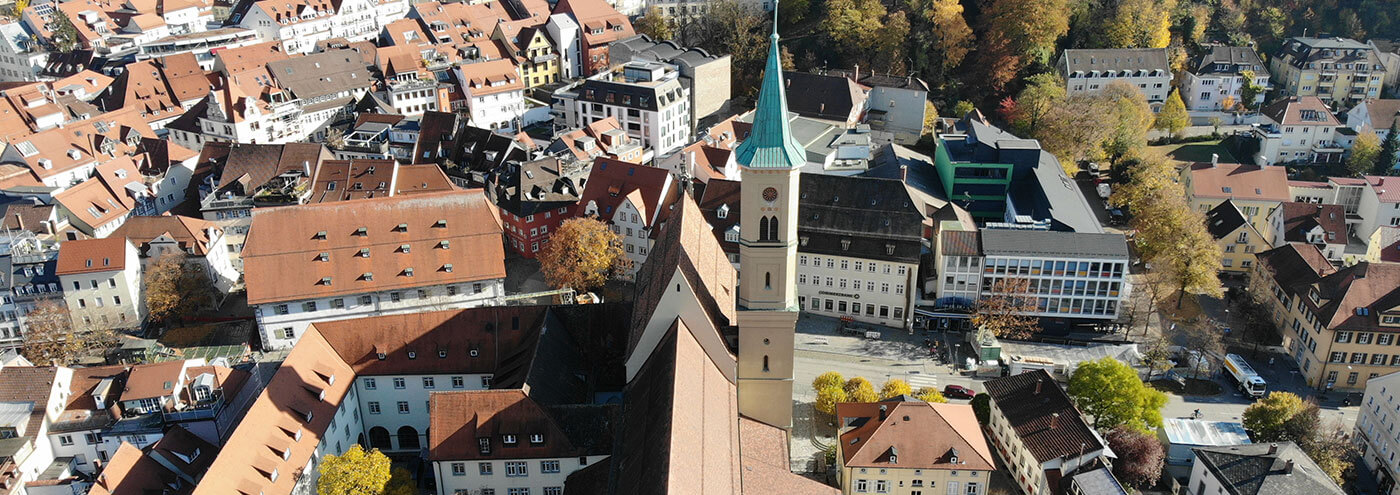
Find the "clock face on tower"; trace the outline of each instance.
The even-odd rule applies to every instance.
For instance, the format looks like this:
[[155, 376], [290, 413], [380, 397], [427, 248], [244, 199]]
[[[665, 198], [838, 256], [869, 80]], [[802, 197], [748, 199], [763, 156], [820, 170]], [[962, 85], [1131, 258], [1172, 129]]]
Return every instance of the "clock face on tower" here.
[[775, 202], [778, 198], [778, 191], [772, 187], [768, 187], [762, 191], [762, 197], [766, 202], [771, 203]]

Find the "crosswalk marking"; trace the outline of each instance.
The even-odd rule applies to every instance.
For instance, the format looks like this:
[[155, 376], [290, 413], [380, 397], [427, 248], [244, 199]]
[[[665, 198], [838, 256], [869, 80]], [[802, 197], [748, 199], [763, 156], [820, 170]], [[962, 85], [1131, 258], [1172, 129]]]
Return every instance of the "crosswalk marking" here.
[[907, 381], [913, 389], [918, 389], [924, 387], [938, 388], [938, 384], [937, 377], [932, 375], [918, 374], [909, 374], [907, 377]]

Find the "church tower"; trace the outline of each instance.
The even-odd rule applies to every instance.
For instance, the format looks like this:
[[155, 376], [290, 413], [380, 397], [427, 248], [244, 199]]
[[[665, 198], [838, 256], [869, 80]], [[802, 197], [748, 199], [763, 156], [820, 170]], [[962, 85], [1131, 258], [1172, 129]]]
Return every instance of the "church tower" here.
[[741, 167], [740, 270], [738, 297], [739, 304], [738, 405], [740, 414], [774, 426], [790, 430], [792, 423], [793, 360], [795, 327], [799, 310], [796, 292], [797, 236], [799, 169], [805, 162], [805, 149], [791, 136], [778, 41], [776, 7], [769, 54], [749, 137], [735, 150], [737, 162]]

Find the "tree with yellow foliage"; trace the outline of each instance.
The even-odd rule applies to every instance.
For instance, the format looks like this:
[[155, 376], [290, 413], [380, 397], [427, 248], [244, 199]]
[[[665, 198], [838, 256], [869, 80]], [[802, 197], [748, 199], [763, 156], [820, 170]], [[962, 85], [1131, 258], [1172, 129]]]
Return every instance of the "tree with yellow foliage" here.
[[611, 275], [620, 273], [630, 265], [630, 260], [623, 254], [620, 238], [605, 223], [593, 218], [582, 217], [564, 221], [541, 251], [539, 257], [542, 272], [547, 283], [556, 288], [571, 288], [584, 291], [602, 286]]
[[320, 469], [320, 476], [317, 482], [317, 495], [382, 495], [391, 478], [391, 461], [377, 449], [366, 452], [360, 445], [354, 445], [342, 455], [326, 455]]
[[863, 403], [876, 402], [879, 398], [873, 386], [869, 381], [862, 377], [852, 377], [845, 385], [844, 390], [846, 393], [848, 402], [858, 402]]
[[948, 402], [945, 396], [937, 389], [933, 387], [922, 387], [913, 394], [913, 397], [924, 402], [935, 403], [946, 403]]
[[1105, 21], [1104, 32], [1108, 46], [1118, 48], [1165, 48], [1171, 43], [1171, 18], [1176, 6], [1176, 0], [1120, 0], [1110, 17]]
[[879, 394], [880, 400], [885, 400], [904, 395], [913, 395], [912, 387], [904, 380], [900, 379], [889, 379], [883, 385]]

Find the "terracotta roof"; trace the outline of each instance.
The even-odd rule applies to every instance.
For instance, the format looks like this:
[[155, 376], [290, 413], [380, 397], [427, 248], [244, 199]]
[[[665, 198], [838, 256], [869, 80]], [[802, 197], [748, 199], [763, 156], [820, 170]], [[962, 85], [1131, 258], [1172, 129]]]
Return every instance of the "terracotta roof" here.
[[465, 89], [473, 98], [510, 91], [524, 90], [524, 84], [515, 65], [509, 60], [502, 59], [468, 64], [459, 66], [463, 80], [459, 81]]
[[787, 431], [741, 416], [738, 418], [740, 445], [740, 480], [743, 494], [784, 495], [835, 495], [841, 492], [836, 489], [792, 472], [788, 450], [788, 436]]
[[1316, 96], [1290, 96], [1276, 101], [1260, 109], [1262, 114], [1280, 125], [1297, 126], [1339, 126], [1340, 122], [1332, 115], [1330, 107]]
[[617, 40], [628, 38], [634, 36], [635, 32], [627, 17], [621, 14], [611, 5], [603, 0], [561, 0], [555, 4], [554, 13], [571, 13], [580, 26], [583, 42], [589, 46], [602, 46]]
[[1315, 303], [1308, 297], [1301, 298], [1328, 328], [1333, 330], [1366, 331], [1387, 330], [1379, 325], [1380, 313], [1390, 311], [1392, 315], [1400, 310], [1400, 264], [1363, 262], [1337, 270], [1314, 281], [1310, 289], [1317, 291], [1321, 302]]
[[1231, 198], [1237, 200], [1272, 201], [1291, 201], [1292, 197], [1287, 182], [1287, 173], [1284, 167], [1221, 163], [1214, 165], [1207, 162], [1190, 164], [1189, 178], [1191, 191], [1194, 196], [1200, 198]]
[[401, 196], [460, 190], [451, 181], [440, 166], [431, 163], [416, 165], [399, 165], [398, 174], [393, 194]]
[[1400, 203], [1400, 177], [1380, 176], [1366, 176], [1365, 179], [1372, 187], [1378, 197], [1379, 201], [1386, 203]]
[[1322, 228], [1324, 232], [1324, 242], [1330, 244], [1344, 244], [1348, 243], [1346, 227], [1346, 215], [1342, 205], [1289, 202], [1283, 202], [1280, 213], [1283, 219], [1284, 239], [1289, 242], [1307, 242], [1306, 232], [1318, 227]]
[[[236, 395], [251, 376], [250, 372], [239, 369], [230, 368], [223, 366], [207, 365], [205, 366], [193, 366], [186, 369], [187, 386], [199, 376], [205, 374], [213, 374], [216, 388], [221, 388], [225, 396], [230, 398]], [[190, 393], [186, 387], [186, 395]], [[184, 400], [191, 400], [188, 396]]]
[[186, 362], [182, 360], [177, 360], [134, 367], [129, 372], [125, 389], [122, 395], [122, 400], [126, 401], [160, 397], [167, 397], [173, 395], [175, 386], [184, 382], [182, 375]]
[[166, 216], [132, 216], [110, 235], [110, 237], [123, 237], [134, 243], [143, 256], [150, 242], [158, 237], [167, 235], [177, 241], [180, 247], [192, 250], [194, 255], [203, 256], [208, 254], [210, 240], [207, 229], [218, 229], [217, 224], [201, 219], [182, 216], [164, 215]]
[[397, 161], [382, 159], [358, 159], [354, 160], [329, 160], [322, 163], [315, 172], [309, 203], [321, 203], [391, 196], [397, 165]]
[[222, 69], [223, 73], [230, 76], [249, 70], [258, 69], [264, 69], [267, 63], [280, 60], [285, 60], [290, 57], [282, 51], [280, 41], [269, 41], [262, 43], [234, 48], [228, 48], [222, 49], [215, 53], [216, 61], [216, 69]]
[[[647, 212], [657, 212], [667, 207], [663, 203], [669, 191], [677, 190], [678, 186], [670, 172], [665, 169], [636, 164], [605, 158], [598, 158], [593, 165], [579, 200], [579, 205], [584, 207], [579, 211], [586, 211], [591, 203], [595, 204], [597, 214], [603, 221], [610, 222], [614, 213], [623, 200], [635, 191], [640, 191], [641, 203], [637, 205], [639, 210]], [[654, 218], [645, 218], [642, 223], [648, 226], [652, 226]]]
[[55, 202], [65, 208], [67, 212], [78, 220], [94, 229], [129, 215], [130, 210], [122, 196], [117, 195], [100, 180], [90, 179], [52, 196]]
[[672, 218], [662, 226], [654, 243], [655, 248], [637, 273], [636, 296], [630, 325], [631, 333], [628, 343], [626, 355], [632, 355], [665, 294], [670, 288], [673, 275], [679, 270], [691, 285], [707, 315], [716, 329], [723, 328], [736, 323], [737, 274], [691, 196], [683, 195]]
[[[432, 393], [430, 397], [429, 461], [496, 459], [569, 458], [585, 454], [572, 444], [560, 428], [540, 405], [526, 395], [523, 390], [485, 390]], [[478, 441], [483, 438], [489, 439], [488, 452], [481, 452]], [[511, 444], [504, 443], [503, 435], [515, 436], [515, 442]]]
[[844, 467], [963, 470], [995, 471], [995, 462], [970, 405], [889, 400], [875, 403], [842, 403], [837, 405], [838, 425], [854, 427], [840, 434]]
[[88, 69], [86, 69], [73, 75], [49, 83], [50, 87], [57, 91], [72, 91], [79, 88], [85, 91], [89, 97], [97, 95], [115, 80], [111, 77]]
[[116, 271], [121, 271], [125, 269], [127, 242], [125, 238], [115, 237], [66, 241], [61, 244], [56, 271], [60, 275]]
[[1379, 245], [1372, 249], [1379, 249], [1379, 260], [1383, 262], [1393, 262], [1400, 263], [1400, 227], [1392, 226], [1379, 226], [1375, 235]]
[[1050, 374], [1042, 370], [1036, 370], [983, 382], [993, 404], [1004, 414], [1013, 430], [1037, 461], [1044, 462], [1064, 456], [1106, 448], [1102, 441], [1090, 428], [1064, 391]]
[[122, 365], [79, 368], [74, 369], [70, 384], [70, 394], [65, 409], [72, 412], [91, 411], [97, 410], [96, 404], [92, 394], [97, 385], [104, 379], [110, 378], [114, 380], [112, 392], [108, 397], [108, 407], [112, 406], [111, 399], [120, 396], [121, 388], [124, 384], [128, 366]]
[[[313, 323], [321, 337], [336, 354], [337, 358], [357, 374], [370, 375], [394, 375], [450, 373], [496, 373], [503, 362], [532, 347], [545, 320], [545, 311], [538, 306], [509, 306], [415, 313]], [[377, 358], [380, 353], [384, 354], [384, 359]], [[478, 356], [470, 356], [473, 349]]]
[[1372, 99], [1364, 101], [1369, 118], [1369, 124], [1372, 129], [1384, 131], [1389, 129], [1395, 123], [1400, 115], [1400, 99]]
[[170, 487], [166, 484], [174, 481], [175, 476], [156, 461], [148, 456], [141, 450], [126, 442], [122, 442], [119, 448], [112, 456], [96, 479], [89, 491], [89, 495], [145, 495], [151, 493], [166, 493]]
[[48, 403], [58, 370], [53, 366], [35, 367], [6, 366], [0, 369], [0, 403], [32, 403], [33, 408], [20, 436], [32, 439], [36, 437], [45, 418], [45, 411], [50, 407]]
[[[496, 279], [505, 277], [501, 226], [496, 212], [480, 189], [363, 200], [255, 210], [243, 255], [249, 305]], [[327, 253], [328, 261], [314, 261], [322, 253]], [[287, 277], [292, 273], [301, 274], [293, 279]], [[368, 248], [370, 257], [360, 254]]]
[[289, 494], [300, 478], [296, 473], [309, 462], [340, 405], [354, 381], [354, 371], [336, 356], [334, 351], [313, 325], [301, 338], [255, 401], [207, 471], [204, 477], [219, 483], [202, 483], [193, 491], [195, 495]]

